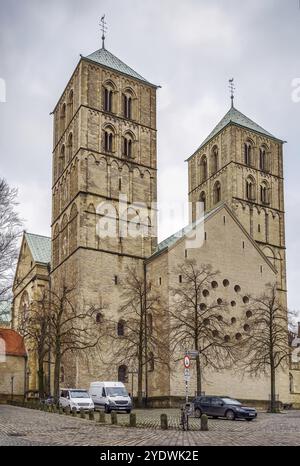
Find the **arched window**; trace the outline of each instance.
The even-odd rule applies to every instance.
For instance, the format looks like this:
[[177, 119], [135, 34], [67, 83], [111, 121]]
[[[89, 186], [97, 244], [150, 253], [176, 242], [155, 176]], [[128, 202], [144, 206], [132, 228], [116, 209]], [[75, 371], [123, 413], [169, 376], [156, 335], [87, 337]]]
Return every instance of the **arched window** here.
[[113, 90], [109, 87], [105, 87], [104, 90], [104, 100], [103, 107], [104, 111], [111, 112], [113, 111]]
[[61, 108], [60, 117], [60, 125], [61, 133], [65, 130], [66, 120], [66, 104], [64, 103]]
[[263, 145], [259, 150], [259, 164], [260, 170], [264, 171], [268, 171], [267, 162], [267, 154], [266, 149]]
[[98, 324], [102, 324], [103, 322], [103, 314], [100, 312], [99, 311], [96, 315], [96, 323]]
[[201, 158], [200, 165], [200, 181], [201, 183], [205, 181], [207, 178], [207, 159], [205, 155]]
[[255, 182], [253, 178], [252, 177], [248, 177], [246, 181], [246, 198], [249, 200], [254, 201], [256, 197], [255, 193], [256, 189], [255, 186]]
[[72, 157], [73, 151], [73, 135], [74, 134], [70, 133], [68, 139], [68, 161], [70, 161]]
[[117, 335], [120, 336], [124, 336], [125, 334], [125, 321], [121, 319], [121, 320], [118, 321], [117, 326]]
[[128, 119], [131, 119], [132, 117], [132, 97], [129, 95], [123, 94], [123, 116]]
[[114, 134], [112, 128], [108, 127], [104, 130], [104, 151], [107, 152], [113, 152], [114, 148]]
[[133, 142], [132, 137], [128, 134], [126, 134], [123, 138], [123, 152], [124, 156], [128, 157], [132, 157], [132, 150]]
[[260, 191], [261, 203], [265, 204], [269, 204], [269, 190], [268, 186], [266, 182], [263, 182], [260, 187]]
[[148, 335], [152, 335], [153, 331], [153, 317], [151, 313], [147, 313], [147, 329]]
[[219, 162], [218, 160], [219, 156], [218, 151], [218, 147], [216, 146], [214, 146], [212, 150], [212, 174], [216, 173], [218, 170]]
[[126, 365], [120, 365], [118, 369], [118, 381], [122, 382], [123, 383], [127, 383], [128, 381], [128, 370]]
[[73, 101], [74, 97], [73, 90], [71, 90], [69, 94], [68, 101], [68, 106], [69, 120], [71, 120], [73, 116]]
[[221, 185], [219, 181], [217, 181], [214, 186], [213, 191], [213, 200], [214, 204], [216, 204], [221, 201]]
[[244, 145], [244, 163], [249, 166], [251, 166], [252, 162], [252, 146], [250, 142], [248, 140]]
[[153, 372], [154, 370], [155, 365], [154, 360], [154, 356], [153, 352], [149, 352], [148, 359], [148, 372]]
[[200, 194], [199, 201], [203, 203], [203, 211], [206, 211], [206, 195], [204, 191], [203, 190]]
[[63, 171], [65, 167], [65, 145], [63, 144], [61, 148], [59, 160], [59, 173], [60, 175]]
[[21, 298], [20, 303], [19, 313], [22, 320], [24, 319], [26, 320], [28, 316], [30, 306], [30, 302], [28, 292], [26, 291], [24, 291]]

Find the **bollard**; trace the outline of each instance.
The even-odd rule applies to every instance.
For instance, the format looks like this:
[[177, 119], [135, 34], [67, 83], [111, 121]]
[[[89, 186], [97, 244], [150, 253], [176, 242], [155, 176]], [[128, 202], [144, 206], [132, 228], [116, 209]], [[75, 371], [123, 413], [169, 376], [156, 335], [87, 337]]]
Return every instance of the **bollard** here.
[[77, 416], [77, 412], [76, 408], [72, 408], [71, 413], [73, 417], [76, 417]]
[[205, 414], [204, 413], [201, 417], [201, 431], [207, 431], [209, 430], [208, 425], [208, 416]]
[[63, 409], [60, 405], [59, 410], [59, 414], [63, 414]]
[[85, 413], [83, 408], [81, 408], [80, 411], [80, 417], [81, 419], [85, 419]]
[[167, 414], [161, 414], [161, 429], [163, 430], [167, 430], [168, 428], [168, 421]]
[[90, 410], [88, 414], [89, 418], [89, 420], [94, 420], [94, 411], [92, 411]]
[[98, 422], [101, 423], [105, 424], [106, 420], [105, 417], [105, 413], [104, 411], [100, 411], [99, 413], [99, 417]]
[[131, 413], [130, 416], [129, 420], [130, 422], [130, 427], [136, 427], [136, 415], [135, 413]]
[[117, 414], [116, 412], [112, 412], [111, 415], [111, 424], [113, 425], [117, 425]]
[[57, 413], [57, 406], [54, 404], [52, 408], [52, 412], [55, 413]]
[[65, 408], [65, 413], [66, 415], [70, 415], [71, 411], [70, 412], [70, 408], [71, 407], [67, 406]]

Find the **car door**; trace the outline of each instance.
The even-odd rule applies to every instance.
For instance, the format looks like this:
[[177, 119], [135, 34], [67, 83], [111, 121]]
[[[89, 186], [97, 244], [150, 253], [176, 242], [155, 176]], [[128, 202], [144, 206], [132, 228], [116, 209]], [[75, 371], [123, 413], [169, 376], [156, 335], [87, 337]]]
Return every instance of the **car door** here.
[[200, 403], [200, 407], [203, 414], [205, 414], [210, 415], [211, 407], [211, 401], [210, 397], [202, 397]]
[[214, 396], [211, 400], [211, 415], [214, 416], [223, 416], [224, 413], [222, 412], [224, 411], [223, 406], [224, 404], [221, 398], [215, 397]]

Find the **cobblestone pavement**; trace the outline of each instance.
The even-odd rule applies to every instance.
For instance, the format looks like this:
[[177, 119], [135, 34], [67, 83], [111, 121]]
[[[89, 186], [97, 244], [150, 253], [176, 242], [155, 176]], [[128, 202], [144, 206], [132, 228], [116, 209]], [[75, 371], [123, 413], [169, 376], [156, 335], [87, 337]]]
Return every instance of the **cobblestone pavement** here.
[[[162, 431], [155, 428], [161, 412], [167, 412], [170, 419], [177, 418], [180, 410], [162, 410], [136, 411], [140, 424], [145, 420], [143, 427], [131, 428], [123, 426], [102, 425], [95, 421], [51, 413], [4, 405], [0, 405], [0, 445], [123, 445], [157, 445], [176, 446], [229, 445], [300, 445], [300, 411], [290, 411], [280, 414], [259, 413], [258, 419], [250, 423], [245, 421], [209, 420], [209, 432], [192, 431], [186, 432], [175, 430]], [[118, 417], [119, 422], [123, 424], [128, 421], [128, 416], [121, 413]], [[200, 421], [194, 419], [195, 423]]]

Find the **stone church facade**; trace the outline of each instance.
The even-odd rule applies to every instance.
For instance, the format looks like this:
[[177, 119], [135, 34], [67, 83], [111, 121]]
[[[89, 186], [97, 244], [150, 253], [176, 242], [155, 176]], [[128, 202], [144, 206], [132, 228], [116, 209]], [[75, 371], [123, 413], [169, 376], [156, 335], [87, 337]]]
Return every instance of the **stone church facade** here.
[[[245, 298], [249, 293], [257, 295], [263, 292], [266, 283], [276, 281], [284, 303], [286, 303], [286, 275], [284, 223], [283, 168], [282, 141], [272, 135], [237, 110], [233, 106], [208, 137], [188, 160], [189, 174], [189, 200], [193, 205], [191, 223], [198, 219], [197, 205], [200, 201], [204, 207], [204, 241], [200, 248], [188, 248], [184, 229], [180, 236], [174, 235], [157, 245], [156, 224], [157, 177], [156, 120], [156, 86], [150, 83], [103, 47], [90, 55], [81, 58], [53, 112], [54, 128], [51, 241], [51, 275], [43, 267], [43, 286], [50, 279], [53, 289], [66, 279], [76, 284], [76, 305], [80, 307], [97, 305], [101, 299], [107, 304], [107, 314], [116, 321], [120, 318], [121, 284], [126, 278], [126, 270], [132, 266], [151, 283], [152, 288], [160, 296], [166, 310], [173, 304], [172, 288], [178, 281], [174, 266], [188, 258], [200, 264], [211, 264], [212, 268], [219, 271], [218, 286], [210, 291], [216, 298], [229, 301], [233, 336], [241, 334], [241, 329], [237, 327], [238, 317], [245, 314]], [[248, 400], [267, 401], [270, 392], [268, 378], [251, 378], [229, 370], [218, 372], [207, 370], [205, 374], [204, 389], [206, 393], [229, 395]], [[182, 362], [168, 368], [158, 362], [147, 372], [148, 394], [153, 403], [167, 403], [184, 395], [184, 386]], [[63, 381], [64, 385], [88, 388], [90, 382], [96, 380], [118, 379], [120, 368], [116, 365], [104, 366], [100, 359], [92, 358], [89, 363], [78, 357]], [[277, 392], [281, 401], [291, 400], [288, 368], [278, 374]], [[14, 315], [13, 326], [17, 327], [18, 315], [22, 310], [22, 293], [19, 286], [24, 277], [19, 277], [14, 290]], [[104, 216], [114, 219], [117, 234], [109, 236], [100, 236], [98, 227]], [[136, 395], [137, 383], [133, 368], [128, 364], [125, 368], [125, 378], [129, 391]], [[169, 319], [158, 320], [152, 325], [163, 331], [164, 338], [168, 339]], [[133, 224], [140, 230], [152, 233], [133, 236], [120, 234]], [[195, 393], [195, 380], [193, 367], [189, 394]], [[21, 253], [17, 273], [22, 275], [22, 257]], [[33, 285], [29, 279], [27, 294]], [[103, 350], [109, 352], [109, 347], [103, 343]], [[137, 210], [141, 204], [143, 215]]]

